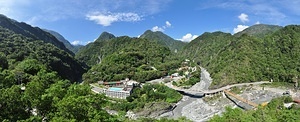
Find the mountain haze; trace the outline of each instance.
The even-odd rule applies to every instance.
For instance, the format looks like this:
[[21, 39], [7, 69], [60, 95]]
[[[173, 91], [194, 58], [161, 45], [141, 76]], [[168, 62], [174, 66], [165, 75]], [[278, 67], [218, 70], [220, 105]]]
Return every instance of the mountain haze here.
[[59, 33], [52, 30], [42, 29], [45, 31], [51, 34], [55, 37], [67, 47], [65, 48], [67, 48], [74, 53], [77, 53], [80, 47], [82, 47], [82, 45], [73, 45], [60, 34]]

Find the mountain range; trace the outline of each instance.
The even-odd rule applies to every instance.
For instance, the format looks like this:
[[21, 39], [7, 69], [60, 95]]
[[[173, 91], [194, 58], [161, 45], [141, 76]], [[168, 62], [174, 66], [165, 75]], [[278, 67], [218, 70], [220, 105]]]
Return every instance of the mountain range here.
[[[125, 36], [117, 37], [110, 33], [104, 32], [93, 42], [82, 47], [76, 53], [76, 47], [72, 46], [63, 36], [56, 32], [47, 30], [43, 30], [37, 27], [33, 27], [25, 23], [13, 20], [1, 15], [0, 20], [2, 51], [12, 63], [17, 63], [29, 57], [33, 58], [45, 63], [52, 69], [60, 74], [64, 77], [74, 80], [79, 78], [85, 71], [86, 65], [94, 71], [111, 70], [108, 68], [99, 70], [96, 68], [101, 68], [100, 63], [112, 61], [112, 57], [117, 58], [126, 52], [125, 57], [136, 56], [143, 59], [142, 65], [138, 65], [135, 70], [129, 71], [144, 71], [141, 68], [156, 66], [161, 67], [169, 67], [170, 65], [156, 59], [151, 65], [146, 61], [149, 55], [140, 55], [140, 52], [145, 53], [145, 50], [154, 51], [149, 53], [154, 56], [156, 47], [161, 47], [156, 50], [164, 50], [168, 52], [164, 54], [170, 63], [174, 58], [178, 62], [174, 62], [174, 66], [177, 66], [177, 63], [185, 58], [190, 59], [195, 62], [200, 62], [200, 65], [207, 68], [214, 80], [212, 88], [215, 88], [234, 83], [268, 80], [289, 82], [293, 82], [300, 72], [299, 56], [300, 28], [298, 25], [291, 25], [283, 27], [274, 25], [270, 25], [260, 24], [252, 26], [238, 33], [233, 35], [229, 33], [219, 32], [205, 33], [188, 43], [186, 43], [176, 40], [161, 32], [153, 32], [149, 30], [145, 31], [139, 38], [133, 38]], [[140, 40], [145, 44], [150, 44], [147, 41], [154, 43], [149, 48], [141, 50], [136, 48], [135, 45], [139, 45], [140, 42], [135, 40]], [[50, 44], [56, 47], [51, 50], [45, 46]], [[42, 46], [33, 48], [32, 42]], [[20, 49], [21, 46], [29, 48]], [[71, 73], [67, 75], [63, 74], [66, 72]], [[112, 62], [118, 62], [116, 59]], [[164, 70], [169, 68], [160, 68]], [[74, 74], [69, 72], [78, 72]], [[165, 48], [169, 49], [170, 53]]]
[[58, 73], [61, 78], [67, 79], [73, 82], [77, 82], [81, 81], [82, 74], [86, 71], [85, 64], [80, 62], [74, 58], [74, 53], [67, 49], [63, 43], [57, 40], [54, 36], [49, 33], [44, 31], [37, 27], [33, 27], [25, 23], [21, 22], [21, 23], [14, 20], [8, 18], [3, 15], [0, 15], [0, 53], [4, 55], [8, 66], [4, 67], [5, 69], [14, 70], [18, 71], [19, 70], [14, 68], [20, 63], [29, 59], [33, 59], [38, 61], [46, 66], [50, 70], [54, 71]]
[[68, 49], [74, 53], [74, 54], [78, 52], [79, 48], [80, 48], [84, 45], [73, 45], [60, 34], [59, 33], [52, 30], [42, 29], [45, 31], [51, 34], [52, 35], [65, 45], [67, 49]]
[[148, 30], [144, 32], [139, 38], [144, 38], [150, 40], [148, 41], [153, 41], [158, 43], [159, 44], [166, 46], [173, 52], [177, 52], [181, 50], [187, 43], [177, 40], [174, 39], [167, 35], [162, 32], [158, 31], [154, 32], [150, 30]]

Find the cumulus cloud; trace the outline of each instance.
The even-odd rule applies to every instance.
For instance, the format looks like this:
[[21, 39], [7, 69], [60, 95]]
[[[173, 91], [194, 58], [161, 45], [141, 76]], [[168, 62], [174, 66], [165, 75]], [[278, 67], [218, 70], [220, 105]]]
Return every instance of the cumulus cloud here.
[[155, 26], [151, 29], [153, 32], [159, 31], [163, 32], [165, 30], [161, 27]]
[[171, 23], [168, 21], [166, 21], [166, 27], [171, 27]]
[[258, 20], [255, 24], [261, 24]]
[[110, 12], [103, 14], [105, 13], [96, 12], [91, 14], [86, 15], [87, 19], [93, 21], [94, 21], [98, 24], [102, 25], [103, 26], [109, 26], [114, 22], [122, 22], [120, 21], [130, 22], [141, 21], [142, 19], [143, 18], [139, 15], [138, 14], [129, 12], [130, 13], [110, 13]]
[[237, 25], [237, 27], [233, 29], [233, 32], [234, 34], [240, 32], [249, 27], [250, 26], [244, 25]]
[[155, 26], [151, 28], [153, 29], [151, 29], [153, 32], [160, 31], [162, 32], [166, 30], [165, 29], [169, 28], [173, 25], [168, 21], [166, 21], [164, 26], [158, 27], [160, 26]]
[[81, 41], [77, 40], [74, 41], [70, 43], [73, 45], [80, 45], [81, 43]]
[[248, 16], [247, 14], [243, 13], [241, 13], [238, 17], [240, 20], [241, 21], [244, 23], [249, 21]]
[[189, 42], [194, 39], [198, 37], [198, 35], [193, 35], [190, 33], [188, 33], [185, 35], [180, 39], [178, 39], [184, 42]]

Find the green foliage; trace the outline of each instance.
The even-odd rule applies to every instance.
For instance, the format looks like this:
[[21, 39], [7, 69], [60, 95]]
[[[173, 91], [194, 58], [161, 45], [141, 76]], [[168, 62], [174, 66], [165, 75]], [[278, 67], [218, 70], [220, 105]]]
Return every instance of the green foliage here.
[[0, 121], [7, 119], [11, 121], [15, 121], [24, 119], [29, 118], [30, 114], [27, 110], [26, 101], [23, 97], [22, 91], [21, 91], [20, 87], [13, 85], [15, 86], [13, 86], [9, 88], [0, 89]]
[[[34, 40], [41, 40], [45, 43], [47, 43], [51, 44], [60, 49], [72, 55], [73, 55], [73, 53], [65, 47], [63, 43], [57, 40], [55, 37], [48, 33], [37, 27], [33, 27], [23, 22], [18, 22], [14, 20], [10, 19], [5, 16], [1, 14], [0, 17], [0, 25], [1, 29], [7, 29], [16, 34], [20, 36], [21, 35], [25, 37], [30, 38]], [[0, 39], [1, 42], [1, 37], [5, 38], [8, 36], [1, 36]], [[37, 46], [39, 45], [34, 45]], [[21, 47], [24, 48], [26, 47]]]
[[191, 86], [199, 82], [200, 82], [200, 77], [201, 69], [199, 69], [196, 71], [191, 73], [187, 76], [188, 78], [187, 79], [183, 79], [178, 82], [177, 85], [178, 86]]
[[283, 27], [275, 25], [269, 25], [261, 24], [257, 24], [252, 26], [248, 28], [247, 28], [244, 30], [235, 34], [234, 35], [234, 36], [239, 37], [243, 35], [243, 34], [247, 34], [247, 35], [256, 37], [261, 38], [263, 38], [269, 34], [271, 34], [279, 30], [280, 29], [284, 28]]
[[136, 88], [134, 89], [132, 94], [128, 97], [127, 98], [127, 102], [114, 103], [114, 104], [110, 106], [113, 110], [119, 110], [126, 111], [136, 109], [140, 109], [144, 107], [147, 103], [151, 103], [156, 102], [166, 103], [170, 105], [169, 103], [175, 103], [179, 101], [182, 97], [182, 95], [176, 91], [172, 89], [171, 89], [166, 86], [162, 84], [146, 84], [141, 88]]
[[[167, 56], [170, 55], [170, 51], [167, 48], [146, 40], [145, 39], [124, 37], [119, 37], [108, 41], [106, 45], [110, 45], [110, 43], [118, 45], [114, 51], [111, 52], [115, 52], [102, 59], [101, 63], [93, 66], [84, 76], [84, 81], [89, 83], [92, 82], [96, 82], [101, 80], [106, 81], [115, 81], [124, 79], [128, 78], [142, 82], [153, 79], [159, 78], [165, 75], [168, 72], [165, 70], [170, 70], [175, 66], [169, 66], [174, 64], [174, 61], [168, 64], [167, 60]], [[156, 70], [155, 66], [161, 68]]]
[[0, 52], [0, 70], [3, 69], [7, 69], [8, 67], [8, 62], [6, 57], [4, 53]]
[[[81, 80], [81, 76], [85, 71], [82, 64], [75, 60], [71, 55], [60, 49], [51, 44], [40, 41], [34, 40], [30, 38], [17, 34], [7, 29], [0, 27], [0, 56], [0, 61], [3, 62], [3, 69], [14, 69], [16, 65], [18, 68], [22, 70], [26, 67], [26, 70], [31, 70], [29, 74], [37, 73], [33, 70], [38, 70], [38, 67], [33, 67], [34, 63], [43, 64], [49, 69], [56, 71], [63, 78], [67, 79], [71, 81], [77, 81]], [[8, 61], [9, 66], [4, 62]], [[36, 60], [37, 61], [33, 61], [33, 59]], [[25, 62], [21, 61], [25, 60]], [[20, 64], [18, 63], [23, 62]], [[29, 71], [24, 71], [27, 72]]]
[[280, 98], [276, 98], [271, 101], [266, 107], [261, 107], [261, 106], [256, 110], [242, 111], [241, 109], [237, 108], [234, 109], [227, 107], [225, 112], [220, 116], [216, 115], [212, 118], [211, 118], [210, 122], [224, 122], [239, 121], [243, 121], [248, 122], [246, 121], [265, 122], [273, 122], [292, 121], [290, 122], [299, 121], [300, 119], [300, 109], [295, 107], [293, 108], [285, 108], [283, 105], [284, 101], [289, 101], [290, 103], [291, 98], [289, 97], [282, 97]]
[[202, 66], [208, 69], [214, 81], [210, 88], [215, 88], [230, 84], [245, 82], [262, 81], [273, 79], [273, 81], [288, 82], [292, 82], [295, 77], [300, 73], [300, 66], [299, 59], [300, 55], [299, 51], [300, 39], [300, 26], [293, 25], [287, 26], [261, 38], [257, 38], [256, 36], [249, 36], [245, 34], [238, 36], [232, 36], [232, 35], [220, 32], [209, 33], [205, 33], [188, 44], [182, 52], [183, 55], [196, 61], [200, 61]]
[[174, 53], [176, 50], [179, 51], [188, 43], [185, 43], [181, 41], [175, 40], [167, 35], [159, 31], [155, 32], [150, 31], [152, 30], [148, 30], [144, 32], [140, 37], [140, 38], [144, 38], [150, 41], [157, 42], [157, 43], [168, 47], [171, 51], [172, 52]]

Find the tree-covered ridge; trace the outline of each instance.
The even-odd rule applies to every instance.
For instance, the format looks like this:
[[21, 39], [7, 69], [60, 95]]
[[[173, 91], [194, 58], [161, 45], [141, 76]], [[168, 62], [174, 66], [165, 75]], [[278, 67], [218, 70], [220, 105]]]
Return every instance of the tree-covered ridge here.
[[[110, 55], [108, 54], [112, 54], [115, 50], [111, 50], [110, 48], [117, 48], [117, 46], [124, 44], [115, 39], [114, 41], [110, 41], [110, 40], [115, 38], [115, 36], [107, 32], [103, 32], [95, 41], [95, 42], [90, 43], [85, 46], [80, 48], [78, 52], [77, 54], [76, 52], [75, 58], [83, 62], [84, 62], [91, 67], [92, 66], [99, 63], [104, 57]], [[109, 47], [112, 45], [113, 45], [113, 47]], [[110, 43], [114, 43], [115, 44], [110, 44]]]
[[32, 27], [32, 26], [27, 24], [23, 22], [18, 22], [14, 20], [10, 19], [5, 16], [0, 14], [0, 26], [3, 28], [5, 28], [15, 33], [15, 34], [19, 34], [24, 36], [28, 38], [32, 38], [34, 40], [42, 40], [43, 42], [52, 44], [61, 49], [73, 55], [73, 53], [69, 50], [67, 49], [63, 43], [59, 41], [52, 35], [48, 33], [37, 27]]
[[181, 41], [176, 40], [165, 34], [159, 31], [154, 32], [150, 30], [148, 30], [144, 32], [140, 37], [140, 38], [144, 38], [150, 40], [148, 41], [153, 41], [158, 43], [159, 44], [169, 47], [169, 49], [172, 51], [170, 52], [175, 52], [176, 50], [178, 51], [182, 49], [187, 43], [185, 43]]
[[235, 36], [237, 36], [238, 37], [244, 35], [242, 34], [247, 34], [247, 35], [256, 37], [261, 38], [265, 37], [266, 35], [271, 34], [280, 29], [283, 28], [283, 27], [275, 25], [258, 24], [257, 24], [252, 26], [248, 28], [247, 28], [244, 30], [235, 34]]
[[80, 47], [82, 47], [82, 45], [73, 45], [60, 34], [57, 32], [51, 30], [43, 29], [45, 31], [51, 34], [66, 46], [66, 48], [73, 52], [75, 55], [77, 53]]
[[139, 38], [119, 37], [108, 41], [111, 42], [106, 45], [111, 48], [103, 48], [108, 49], [106, 53], [113, 53], [102, 59], [101, 63], [97, 64], [90, 69], [84, 76], [84, 80], [88, 82], [95, 82], [100, 80], [107, 81], [114, 81], [123, 79], [128, 78], [136, 80], [142, 82], [156, 78], [159, 78], [167, 73], [167, 70], [170, 70], [175, 67], [177, 68], [180, 63], [170, 61], [166, 62], [168, 58], [167, 56], [170, 55], [170, 51], [168, 48], [152, 42], [145, 39]]
[[42, 41], [36, 40], [31, 39], [19, 34], [17, 34], [7, 29], [0, 27], [0, 51], [5, 57], [9, 64], [9, 67], [5, 66], [9, 69], [12, 69], [20, 62], [27, 59], [35, 59], [44, 64], [50, 69], [57, 72], [63, 78], [68, 79], [71, 81], [79, 81], [81, 80], [81, 76], [85, 71], [82, 64], [81, 64], [76, 60], [69, 54], [53, 45]]
[[95, 40], [95, 42], [99, 42], [109, 40], [115, 38], [116, 38], [113, 34], [106, 32], [102, 32], [100, 36]]
[[212, 87], [219, 87], [230, 84], [244, 82], [248, 82], [265, 80], [269, 80], [287, 82], [293, 82], [298, 74], [299, 75], [300, 70], [299, 68], [300, 64], [299, 60], [300, 42], [300, 26], [294, 25], [290, 26], [287, 26], [263, 38], [258, 38], [245, 34], [239, 37], [232, 36], [221, 32], [211, 33], [212, 34], [206, 33], [194, 40], [188, 45], [185, 48], [182, 54], [197, 61], [200, 61], [202, 66], [206, 67], [214, 80]]

